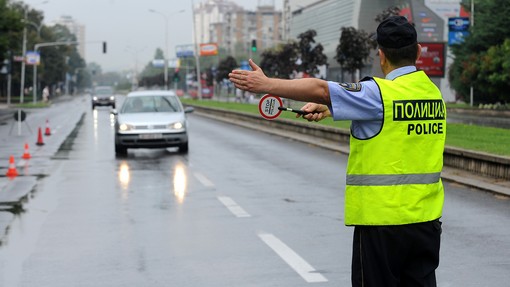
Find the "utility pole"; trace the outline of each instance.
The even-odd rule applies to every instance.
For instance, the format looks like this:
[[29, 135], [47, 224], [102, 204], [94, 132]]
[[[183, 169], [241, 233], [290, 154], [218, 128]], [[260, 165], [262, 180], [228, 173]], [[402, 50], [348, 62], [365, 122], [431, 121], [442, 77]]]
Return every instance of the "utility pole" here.
[[[474, 90], [473, 85], [470, 85], [470, 106], [472, 107], [474, 104]], [[474, 27], [474, 0], [471, 0], [471, 27]]]
[[23, 59], [21, 63], [21, 70], [20, 91], [20, 103], [21, 105], [24, 101], [24, 95], [25, 75], [25, 70], [26, 54], [27, 34], [27, 30], [26, 26], [27, 18], [28, 14], [27, 7], [25, 7], [24, 12], [24, 25], [23, 32], [22, 53], [22, 57]]
[[193, 0], [191, 1], [192, 5], [192, 14], [193, 20], [192, 18], [193, 23], [194, 43], [195, 41], [194, 50], [195, 58], [197, 71], [198, 97], [198, 99], [202, 100], [202, 90], [201, 77], [200, 62], [200, 58], [199, 51], [200, 53], [199, 47], [198, 49], [199, 44], [197, 40], [196, 26], [195, 19], [195, 15], [194, 4]]

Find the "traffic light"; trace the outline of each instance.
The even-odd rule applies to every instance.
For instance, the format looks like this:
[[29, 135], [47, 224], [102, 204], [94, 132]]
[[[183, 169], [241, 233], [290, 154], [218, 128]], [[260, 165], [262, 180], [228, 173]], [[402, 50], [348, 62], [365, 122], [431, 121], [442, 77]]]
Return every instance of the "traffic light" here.
[[103, 54], [106, 54], [107, 50], [107, 44], [104, 40], [103, 45]]
[[180, 76], [178, 71], [176, 71], [173, 76], [173, 81], [175, 82], [179, 82], [180, 80]]
[[253, 39], [251, 43], [251, 48], [252, 52], [256, 52], [257, 50], [257, 40], [255, 39]]

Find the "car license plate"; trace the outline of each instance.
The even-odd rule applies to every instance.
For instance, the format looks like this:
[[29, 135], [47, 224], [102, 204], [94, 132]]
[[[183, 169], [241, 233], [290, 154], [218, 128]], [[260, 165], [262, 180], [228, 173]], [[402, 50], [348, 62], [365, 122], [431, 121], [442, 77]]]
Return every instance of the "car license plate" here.
[[162, 134], [154, 133], [156, 134], [140, 134], [139, 137], [141, 139], [160, 139], [162, 138]]

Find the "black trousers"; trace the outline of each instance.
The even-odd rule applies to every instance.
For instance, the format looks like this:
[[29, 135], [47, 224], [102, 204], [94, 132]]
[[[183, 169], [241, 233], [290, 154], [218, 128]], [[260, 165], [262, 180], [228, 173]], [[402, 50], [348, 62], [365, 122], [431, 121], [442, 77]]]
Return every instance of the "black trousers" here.
[[430, 222], [393, 226], [355, 226], [354, 233], [352, 267], [352, 286], [358, 287], [406, 287], [411, 286], [436, 287], [435, 269], [439, 266], [439, 259], [441, 223], [438, 219]]

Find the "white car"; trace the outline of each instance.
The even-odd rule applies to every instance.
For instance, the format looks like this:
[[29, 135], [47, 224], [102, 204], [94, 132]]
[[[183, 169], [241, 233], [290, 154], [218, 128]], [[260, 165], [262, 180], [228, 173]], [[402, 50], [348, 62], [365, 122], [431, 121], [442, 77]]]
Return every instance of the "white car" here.
[[188, 127], [186, 114], [193, 111], [192, 107], [184, 108], [178, 97], [173, 91], [160, 90], [158, 91], [139, 91], [129, 93], [119, 111], [111, 111], [115, 116], [115, 153], [118, 155], [126, 155], [128, 148], [157, 148], [178, 147], [181, 153], [188, 153]]

